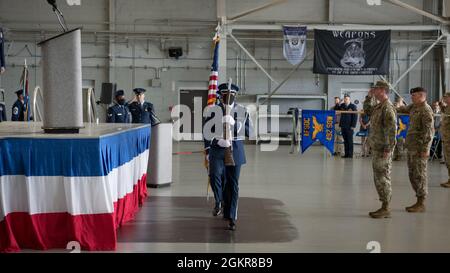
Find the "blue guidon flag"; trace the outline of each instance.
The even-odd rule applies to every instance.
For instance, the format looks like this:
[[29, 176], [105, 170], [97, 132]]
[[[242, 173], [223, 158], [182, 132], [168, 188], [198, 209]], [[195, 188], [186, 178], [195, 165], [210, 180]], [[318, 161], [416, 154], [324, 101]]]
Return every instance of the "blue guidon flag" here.
[[398, 115], [397, 118], [397, 130], [396, 137], [397, 139], [402, 138], [406, 139], [407, 131], [408, 131], [410, 118], [409, 115]]
[[328, 149], [332, 154], [334, 151], [334, 138], [335, 133], [334, 129], [335, 119], [335, 111], [327, 110], [302, 110], [302, 142], [301, 140], [302, 153], [304, 153], [314, 142], [318, 141]]

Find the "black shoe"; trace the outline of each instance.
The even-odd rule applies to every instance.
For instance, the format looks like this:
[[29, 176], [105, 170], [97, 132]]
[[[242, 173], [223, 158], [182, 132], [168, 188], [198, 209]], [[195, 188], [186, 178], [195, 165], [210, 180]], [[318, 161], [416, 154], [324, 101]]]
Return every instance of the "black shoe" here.
[[220, 216], [218, 215], [222, 214], [222, 208], [219, 204], [219, 207], [216, 206], [213, 210], [213, 216]]
[[229, 230], [233, 231], [236, 230], [236, 224], [234, 220], [230, 220], [228, 226], [228, 230]]

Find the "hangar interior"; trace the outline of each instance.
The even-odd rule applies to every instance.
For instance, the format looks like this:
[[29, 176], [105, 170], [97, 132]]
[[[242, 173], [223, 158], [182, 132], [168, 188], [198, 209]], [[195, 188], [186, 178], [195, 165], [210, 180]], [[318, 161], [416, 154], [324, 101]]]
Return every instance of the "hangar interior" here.
[[[152, 102], [162, 123], [173, 123], [178, 116], [171, 111], [176, 105], [188, 103], [199, 92], [207, 96], [213, 52], [213, 37], [219, 23], [221, 32], [218, 62], [219, 84], [230, 79], [241, 88], [236, 100], [247, 106], [255, 106], [273, 91], [272, 104], [280, 106], [280, 133], [290, 132], [292, 125], [288, 108], [327, 110], [334, 105], [334, 98], [350, 94], [359, 111], [370, 86], [382, 78], [376, 75], [364, 76], [325, 75], [313, 73], [314, 29], [375, 31], [391, 30], [389, 73], [382, 77], [395, 85], [395, 90], [410, 104], [409, 89], [420, 85], [428, 90], [428, 103], [439, 100], [448, 89], [450, 83], [448, 25], [450, 2], [445, 0], [385, 0], [378, 5], [366, 0], [302, 0], [272, 1], [250, 0], [82, 0], [80, 5], [71, 6], [63, 1], [57, 1], [69, 28], [81, 27], [81, 54], [83, 109], [83, 122], [105, 123], [108, 105], [100, 103], [102, 83], [115, 83], [118, 89], [124, 89], [127, 100], [133, 99], [133, 88], [146, 88], [146, 99]], [[378, 241], [383, 252], [450, 252], [450, 192], [438, 185], [447, 179], [447, 168], [437, 160], [431, 160], [428, 165], [429, 194], [427, 212], [422, 214], [407, 214], [403, 208], [415, 199], [410, 184], [405, 160], [392, 163], [392, 219], [373, 220], [366, 214], [380, 203], [373, 183], [371, 159], [355, 156], [352, 160], [333, 157], [321, 146], [315, 145], [304, 153], [292, 153], [290, 145], [280, 145], [266, 152], [260, 144], [246, 143], [247, 164], [243, 166], [239, 183], [239, 217], [237, 230], [233, 232], [223, 230], [224, 222], [210, 215], [214, 197], [207, 186], [208, 178], [203, 163], [203, 143], [198, 135], [192, 140], [173, 140], [172, 179], [170, 186], [148, 189], [149, 195], [134, 220], [126, 223], [117, 230], [117, 252], [368, 252], [367, 243]], [[26, 58], [29, 74], [30, 97], [34, 95], [36, 86], [43, 87], [42, 48], [37, 44], [60, 33], [60, 26], [47, 1], [15, 0], [0, 0], [0, 24], [5, 36], [6, 72], [0, 76], [0, 103], [4, 102], [9, 121]], [[287, 62], [283, 55], [283, 25], [307, 26], [306, 60], [296, 67]], [[37, 95], [36, 103], [40, 116], [35, 113], [36, 122], [42, 121], [44, 100]], [[355, 136], [355, 154], [360, 150], [359, 138]], [[65, 101], [65, 93], [61, 91], [57, 101]], [[252, 113], [252, 121], [257, 124], [257, 113]], [[392, 92], [391, 100], [398, 96]]]

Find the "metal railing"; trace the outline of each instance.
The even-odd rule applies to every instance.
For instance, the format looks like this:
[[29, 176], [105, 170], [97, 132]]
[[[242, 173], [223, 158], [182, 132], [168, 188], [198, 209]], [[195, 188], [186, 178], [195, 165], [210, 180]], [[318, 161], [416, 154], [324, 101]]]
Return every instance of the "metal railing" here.
[[88, 123], [92, 123], [97, 121], [97, 114], [95, 104], [95, 95], [94, 90], [93, 88], [89, 88], [87, 92], [87, 113]]
[[42, 121], [43, 119], [39, 106], [37, 102], [38, 97], [38, 95], [42, 102], [44, 102], [41, 88], [38, 86], [36, 86], [34, 90], [33, 96], [32, 99], [32, 112], [34, 115], [34, 122]]

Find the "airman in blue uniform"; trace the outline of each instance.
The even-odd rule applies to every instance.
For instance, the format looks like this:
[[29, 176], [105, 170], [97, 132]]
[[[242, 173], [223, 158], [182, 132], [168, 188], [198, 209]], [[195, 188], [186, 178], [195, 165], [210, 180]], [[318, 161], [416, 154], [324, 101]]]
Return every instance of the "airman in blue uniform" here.
[[19, 90], [15, 92], [18, 98], [12, 107], [12, 114], [11, 121], [25, 121], [26, 109], [24, 94], [22, 89]]
[[6, 108], [4, 104], [2, 103], [0, 103], [0, 122], [5, 121], [7, 121], [6, 112]]
[[3, 74], [5, 70], [6, 65], [5, 61], [4, 50], [4, 38], [2, 29], [0, 27], [0, 74]]
[[129, 104], [129, 109], [131, 113], [132, 117], [132, 123], [149, 123], [153, 126], [160, 122], [155, 113], [153, 104], [145, 101], [145, 94], [146, 90], [142, 88], [135, 88], [133, 90], [136, 95], [134, 101]]
[[123, 90], [119, 90], [115, 92], [115, 99], [116, 101], [114, 105], [108, 108], [107, 113], [107, 123], [131, 123], [131, 114], [128, 108], [128, 106], [124, 97], [124, 92]]
[[[245, 107], [239, 104], [235, 103], [235, 96], [239, 89], [237, 86], [232, 84], [230, 89], [227, 84], [221, 84], [218, 88], [220, 99], [220, 103], [209, 108], [206, 117], [204, 128], [204, 140], [206, 155], [209, 162], [209, 174], [211, 185], [215, 198], [215, 207], [212, 214], [216, 216], [222, 213], [224, 218], [228, 221], [228, 230], [235, 230], [238, 211], [239, 181], [241, 166], [246, 163], [244, 144], [245, 137], [250, 137], [253, 133], [248, 111]], [[225, 149], [232, 146], [232, 156], [234, 160], [234, 166], [226, 166], [224, 161], [225, 157]], [[223, 123], [229, 123], [232, 134], [232, 140], [223, 139]], [[225, 115], [225, 105], [230, 105], [231, 109], [230, 115]]]

